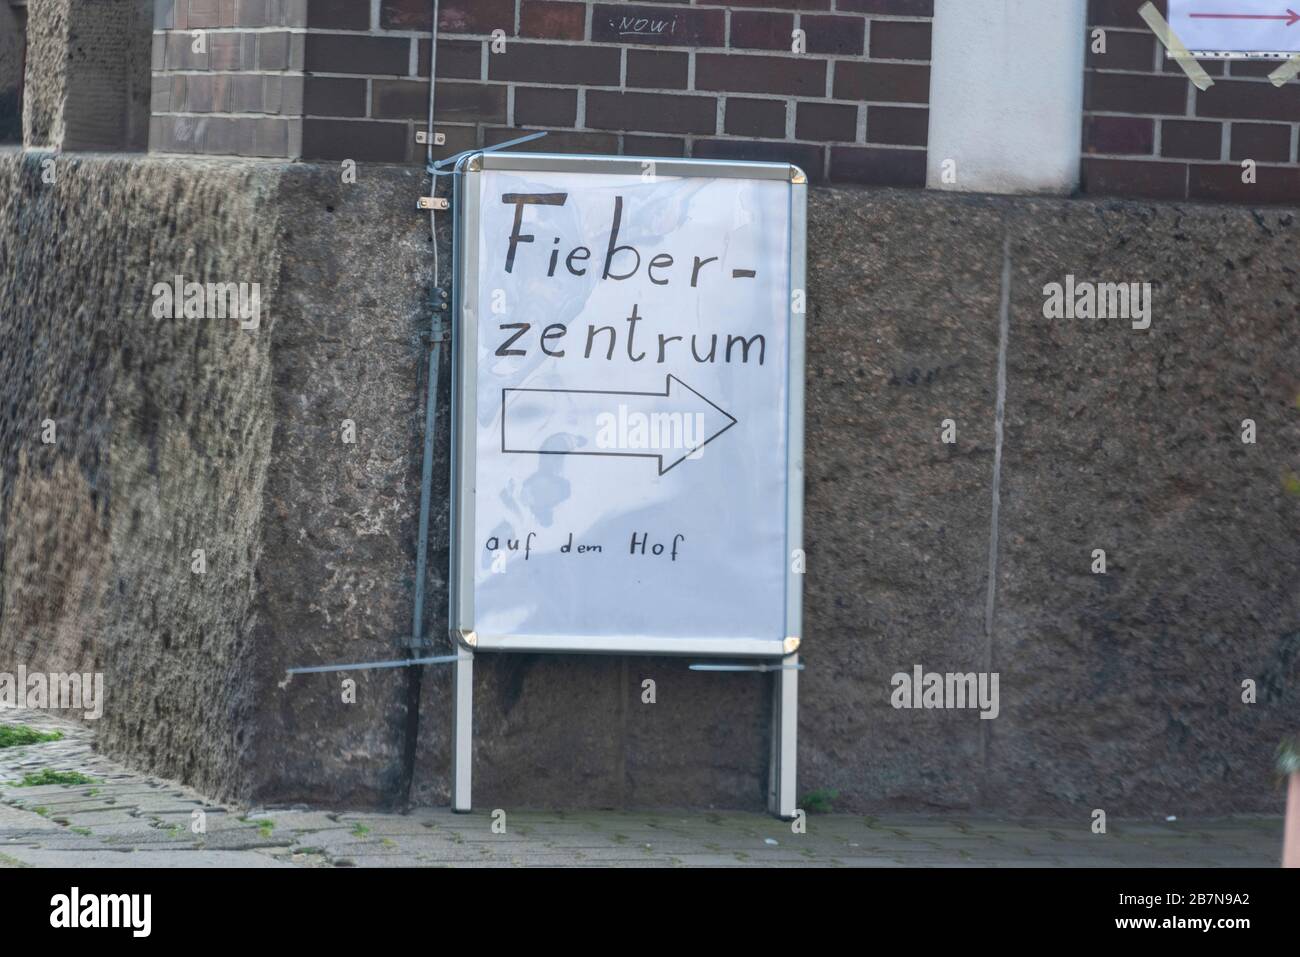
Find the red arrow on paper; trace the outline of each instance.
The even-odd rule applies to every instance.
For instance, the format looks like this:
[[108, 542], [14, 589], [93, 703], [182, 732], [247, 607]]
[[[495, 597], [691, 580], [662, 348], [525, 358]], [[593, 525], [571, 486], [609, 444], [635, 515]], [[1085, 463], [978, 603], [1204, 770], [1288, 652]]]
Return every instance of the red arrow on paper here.
[[1288, 27], [1300, 21], [1300, 14], [1288, 8], [1285, 14], [1272, 15], [1252, 14], [1206, 13], [1191, 13], [1190, 18], [1215, 19], [1265, 20], [1285, 20]]

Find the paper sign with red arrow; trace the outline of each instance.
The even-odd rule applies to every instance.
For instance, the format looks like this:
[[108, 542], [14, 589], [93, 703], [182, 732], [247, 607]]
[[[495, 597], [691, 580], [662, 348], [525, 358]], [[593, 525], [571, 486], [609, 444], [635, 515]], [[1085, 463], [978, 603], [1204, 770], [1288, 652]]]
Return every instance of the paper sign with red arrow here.
[[1294, 0], [1289, 4], [1284, 0], [1170, 0], [1169, 23], [1186, 47], [1199, 57], [1269, 56], [1286, 58], [1300, 51], [1300, 13]]

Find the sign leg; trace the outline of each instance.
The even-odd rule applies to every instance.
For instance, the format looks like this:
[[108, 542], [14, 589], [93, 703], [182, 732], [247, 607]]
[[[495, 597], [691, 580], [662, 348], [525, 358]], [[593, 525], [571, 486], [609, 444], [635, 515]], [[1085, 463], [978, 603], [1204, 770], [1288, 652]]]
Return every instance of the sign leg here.
[[454, 717], [452, 775], [452, 811], [464, 813], [471, 810], [471, 788], [473, 723], [473, 652], [459, 647], [457, 660], [454, 665]]
[[783, 658], [783, 669], [774, 672], [771, 741], [771, 756], [769, 770], [769, 812], [783, 819], [793, 818], [796, 810], [797, 694], [798, 671], [795, 667], [798, 663], [798, 654]]

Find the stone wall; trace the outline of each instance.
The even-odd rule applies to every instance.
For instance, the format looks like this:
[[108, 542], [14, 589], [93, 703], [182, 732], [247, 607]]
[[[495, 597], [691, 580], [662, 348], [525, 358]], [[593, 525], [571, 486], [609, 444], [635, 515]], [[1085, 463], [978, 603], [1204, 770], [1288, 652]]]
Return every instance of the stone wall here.
[[[358, 706], [342, 706], [337, 684], [279, 686], [288, 665], [398, 657], [408, 632], [416, 494], [410, 468], [419, 443], [418, 334], [428, 253], [419, 218], [373, 219], [396, 193], [417, 193], [415, 173], [395, 171], [343, 188], [336, 172], [265, 164], [59, 156], [49, 184], [44, 154], [0, 152], [0, 260], [15, 264], [0, 277], [0, 339], [18, 346], [0, 351], [0, 639], [0, 669], [103, 671], [108, 705], [99, 726], [101, 745], [129, 760], [229, 798], [300, 797], [371, 806], [403, 795], [408, 672], [358, 673]], [[262, 307], [259, 328], [245, 330], [235, 319], [155, 317], [153, 287], [180, 275], [187, 281], [259, 283]], [[340, 440], [345, 417], [358, 426], [355, 446]], [[41, 442], [46, 419], [54, 422], [56, 442]], [[195, 549], [203, 550], [204, 573], [195, 574]]]
[[[834, 789], [837, 808], [1139, 814], [1280, 810], [1271, 752], [1300, 712], [1300, 496], [1300, 343], [1293, 210], [813, 189], [810, 204], [806, 587], [798, 790]], [[355, 806], [447, 801], [450, 676], [439, 667], [305, 676], [284, 682], [285, 666], [399, 658], [408, 653], [431, 257], [427, 221], [407, 211], [422, 185], [414, 170], [368, 166], [351, 186], [331, 166], [90, 157], [58, 160], [56, 184], [43, 183], [37, 156], [0, 152], [0, 260], [17, 263], [0, 284], [0, 378], [0, 669], [95, 667], [107, 672], [103, 745], [140, 764], [242, 800]], [[682, 659], [478, 655], [475, 802], [480, 806], [763, 805], [768, 697], [763, 675], [692, 673]], [[205, 280], [264, 282], [262, 326], [152, 317], [150, 289], [176, 273]], [[1001, 714], [891, 708], [891, 676], [919, 664], [929, 671], [999, 671]], [[1153, 322], [1044, 319], [1042, 288], [1066, 278], [1152, 283]], [[427, 631], [445, 651], [447, 375], [443, 374]], [[1005, 363], [1000, 467], [995, 454], [1000, 362]], [[642, 678], [656, 679], [658, 704], [640, 703]], [[1011, 276], [1006, 330], [1000, 312], [1004, 265]], [[58, 423], [58, 443], [39, 443], [44, 418]], [[191, 573], [192, 549], [206, 549], [206, 575]], [[1256, 421], [1258, 443], [1240, 442], [1244, 418]], [[343, 678], [355, 678], [357, 704], [342, 703]], [[1091, 573], [1095, 548], [1107, 551], [1107, 574]], [[939, 441], [943, 420], [955, 420], [957, 444]], [[1259, 703], [1242, 704], [1243, 680], [1256, 682]]]

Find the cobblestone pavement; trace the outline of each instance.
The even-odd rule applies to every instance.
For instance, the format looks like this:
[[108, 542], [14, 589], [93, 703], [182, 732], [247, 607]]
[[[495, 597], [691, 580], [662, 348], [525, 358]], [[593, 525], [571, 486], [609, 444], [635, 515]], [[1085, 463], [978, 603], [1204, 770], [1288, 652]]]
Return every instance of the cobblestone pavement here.
[[[1007, 821], [949, 816], [825, 814], [808, 817], [806, 834], [793, 834], [790, 824], [755, 813], [691, 811], [586, 812], [505, 811], [505, 833], [494, 833], [492, 809], [456, 816], [446, 809], [422, 808], [405, 813], [334, 812], [304, 809], [238, 809], [214, 804], [186, 786], [131, 770], [93, 751], [93, 731], [40, 712], [0, 710], [0, 726], [18, 724], [64, 734], [61, 740], [0, 749], [0, 867], [63, 866], [343, 867], [348, 866], [897, 866], [1096, 867], [1100, 866], [1277, 867], [1281, 843], [1282, 819], [1262, 817], [1166, 822], [1111, 821], [1106, 835], [1094, 835], [1087, 821]], [[45, 771], [79, 772], [91, 783], [20, 786], [23, 777]], [[205, 833], [192, 831], [196, 811], [202, 811]]]

